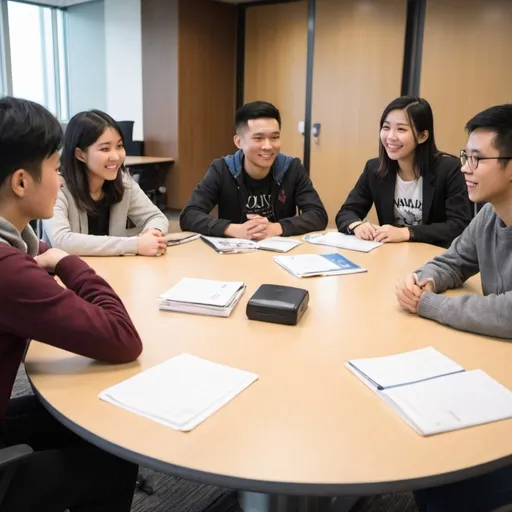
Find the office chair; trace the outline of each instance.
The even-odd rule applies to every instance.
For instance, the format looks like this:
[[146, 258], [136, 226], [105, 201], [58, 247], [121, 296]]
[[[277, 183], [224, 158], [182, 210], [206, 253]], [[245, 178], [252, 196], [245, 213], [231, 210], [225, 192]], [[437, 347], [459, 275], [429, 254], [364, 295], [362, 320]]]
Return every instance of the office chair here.
[[136, 484], [137, 488], [143, 492], [148, 495], [152, 495], [155, 493], [154, 482], [154, 475], [151, 473], [147, 474], [143, 474], [143, 473], [139, 471]]
[[127, 157], [128, 156], [143, 156], [143, 141], [133, 140], [133, 135], [134, 121], [118, 121], [118, 124], [121, 130], [124, 142]]
[[20, 462], [21, 462], [33, 452], [32, 448], [27, 445], [17, 445], [0, 449], [0, 509], [3, 500], [6, 494], [11, 481], [14, 476], [16, 469]]

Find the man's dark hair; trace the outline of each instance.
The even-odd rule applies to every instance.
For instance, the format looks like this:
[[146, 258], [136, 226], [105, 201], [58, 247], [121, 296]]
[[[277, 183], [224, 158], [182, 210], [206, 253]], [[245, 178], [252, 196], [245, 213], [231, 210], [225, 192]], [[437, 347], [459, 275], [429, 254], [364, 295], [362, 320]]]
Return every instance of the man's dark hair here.
[[20, 169], [24, 169], [32, 175], [35, 180], [40, 180], [42, 162], [60, 149], [63, 135], [61, 126], [57, 119], [44, 107], [32, 101], [11, 97], [2, 97], [0, 101], [0, 187], [15, 172]]
[[479, 113], [467, 122], [465, 129], [469, 134], [478, 129], [484, 129], [495, 133], [492, 143], [492, 146], [499, 151], [500, 157], [508, 158], [500, 161], [502, 168], [506, 167], [512, 158], [512, 104], [504, 104], [491, 107]]
[[246, 104], [237, 110], [235, 117], [235, 127], [236, 133], [240, 134], [247, 126], [249, 120], [266, 118], [269, 119], [276, 119], [281, 129], [281, 118], [279, 110], [275, 106], [268, 102], [262, 101], [255, 101]]
[[[75, 157], [75, 148], [85, 151], [97, 141], [108, 127], [115, 130], [124, 144], [123, 134], [117, 122], [110, 116], [102, 111], [94, 109], [93, 110], [80, 112], [73, 116], [66, 127], [62, 157], [62, 174], [69, 190], [79, 209], [94, 215], [97, 207], [89, 192], [88, 169], [86, 164]], [[124, 168], [123, 164], [115, 179], [111, 181], [105, 181], [103, 185], [104, 200], [107, 205], [111, 206], [120, 202], [124, 196], [123, 176]]]

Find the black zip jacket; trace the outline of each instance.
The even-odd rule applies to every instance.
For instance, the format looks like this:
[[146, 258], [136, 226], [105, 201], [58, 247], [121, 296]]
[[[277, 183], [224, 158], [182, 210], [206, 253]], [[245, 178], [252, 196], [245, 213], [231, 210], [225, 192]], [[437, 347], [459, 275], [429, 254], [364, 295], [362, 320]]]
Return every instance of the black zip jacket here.
[[[472, 219], [471, 208], [464, 177], [461, 171], [459, 159], [440, 153], [433, 166], [423, 177], [422, 224], [409, 227], [413, 234], [413, 241], [422, 242], [449, 248], [452, 241], [462, 233]], [[340, 232], [347, 233], [348, 226], [354, 222], [364, 219], [374, 203], [380, 225], [388, 224], [393, 225], [394, 219], [394, 201], [396, 173], [391, 171], [381, 179], [377, 174], [379, 159], [375, 158], [368, 161], [361, 176], [336, 216], [336, 224]]]
[[[242, 177], [243, 161], [243, 153], [240, 149], [236, 154], [213, 161], [203, 180], [197, 185], [180, 216], [180, 226], [183, 231], [193, 231], [204, 235], [222, 237], [227, 226], [232, 223], [240, 224], [247, 221], [246, 208], [248, 194]], [[284, 236], [292, 236], [325, 229], [328, 221], [327, 213], [305, 169], [298, 158], [293, 158], [280, 153], [272, 166], [273, 180], [271, 194], [271, 202], [275, 221], [281, 224]], [[218, 205], [218, 218], [209, 214]]]

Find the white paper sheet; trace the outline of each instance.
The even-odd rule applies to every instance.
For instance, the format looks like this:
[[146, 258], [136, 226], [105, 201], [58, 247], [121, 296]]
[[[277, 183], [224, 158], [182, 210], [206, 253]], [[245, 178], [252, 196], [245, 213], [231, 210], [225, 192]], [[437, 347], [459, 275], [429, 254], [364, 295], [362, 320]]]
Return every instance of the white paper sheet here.
[[191, 430], [230, 401], [259, 378], [256, 374], [216, 363], [188, 354], [181, 354], [101, 392], [99, 398], [110, 403], [178, 430], [185, 431]]

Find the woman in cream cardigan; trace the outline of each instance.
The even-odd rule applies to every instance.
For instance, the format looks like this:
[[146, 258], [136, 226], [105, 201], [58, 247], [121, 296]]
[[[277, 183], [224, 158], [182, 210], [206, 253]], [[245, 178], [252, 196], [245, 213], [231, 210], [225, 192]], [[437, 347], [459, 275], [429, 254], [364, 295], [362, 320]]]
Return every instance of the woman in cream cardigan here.
[[[115, 121], [107, 114], [97, 109], [76, 114], [66, 127], [62, 156], [62, 186], [55, 205], [53, 219], [43, 221], [44, 238], [53, 246], [72, 254], [87, 256], [113, 256], [129, 254], [152, 256], [163, 254], [168, 246], [164, 236], [168, 230], [168, 219], [151, 201], [124, 169], [125, 152], [121, 130]], [[128, 236], [126, 231], [127, 219], [131, 220], [143, 232], [138, 236]]]

